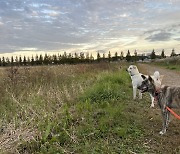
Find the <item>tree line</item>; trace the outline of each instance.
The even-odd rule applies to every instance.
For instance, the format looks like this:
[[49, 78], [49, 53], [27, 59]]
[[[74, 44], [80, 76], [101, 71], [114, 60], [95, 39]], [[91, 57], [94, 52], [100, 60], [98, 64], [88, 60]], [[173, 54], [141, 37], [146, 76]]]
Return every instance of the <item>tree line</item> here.
[[[107, 62], [120, 61], [124, 60], [130, 62], [143, 61], [146, 59], [166, 58], [165, 52], [164, 49], [162, 50], [161, 55], [156, 55], [155, 50], [153, 49], [150, 55], [140, 54], [139, 55], [135, 49], [134, 54], [135, 55], [131, 55], [130, 51], [128, 50], [126, 55], [124, 57], [124, 53], [122, 50], [118, 56], [118, 52], [115, 52], [114, 56], [113, 54], [112, 56], [110, 51], [109, 50], [107, 57], [104, 52], [100, 54], [98, 51], [96, 57], [93, 57], [93, 55], [88, 53], [84, 53], [82, 52], [78, 54], [79, 53], [70, 54], [72, 53], [67, 54], [65, 51], [63, 55], [59, 54], [55, 55], [57, 54], [50, 55], [46, 54], [43, 56], [42, 54], [30, 57], [22, 56], [24, 57], [18, 56], [12, 56], [11, 58], [7, 57], [4, 57], [0, 58], [0, 66], [30, 66], [45, 65], [49, 65], [68, 64], [89, 63]], [[178, 56], [178, 54], [176, 54], [174, 49], [172, 49], [171, 57], [176, 56]]]

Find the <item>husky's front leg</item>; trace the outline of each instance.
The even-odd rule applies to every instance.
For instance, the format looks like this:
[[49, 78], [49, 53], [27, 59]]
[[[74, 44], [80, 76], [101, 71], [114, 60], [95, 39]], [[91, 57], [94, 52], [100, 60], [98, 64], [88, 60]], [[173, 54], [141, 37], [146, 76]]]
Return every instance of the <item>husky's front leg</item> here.
[[154, 108], [154, 96], [153, 98], [152, 94], [150, 94], [151, 100], [151, 106], [149, 107]]
[[162, 110], [163, 122], [163, 127], [161, 131], [158, 133], [162, 135], [165, 134], [169, 123], [169, 118], [170, 114], [168, 110], [166, 108], [163, 112]]

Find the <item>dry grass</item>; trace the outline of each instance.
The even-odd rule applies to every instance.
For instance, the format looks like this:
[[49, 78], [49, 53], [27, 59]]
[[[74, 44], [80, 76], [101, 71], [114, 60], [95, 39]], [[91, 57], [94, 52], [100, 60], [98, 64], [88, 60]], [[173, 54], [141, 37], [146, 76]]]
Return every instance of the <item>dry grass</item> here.
[[4, 151], [18, 152], [17, 148], [19, 144], [25, 141], [29, 141], [33, 139], [39, 138], [43, 138], [43, 132], [39, 131], [43, 121], [47, 119], [54, 119], [58, 118], [63, 111], [62, 107], [69, 102], [74, 103], [81, 93], [96, 80], [98, 72], [110, 70], [109, 64], [93, 64], [91, 65], [81, 64], [79, 65], [68, 65], [52, 66], [30, 67], [17, 67], [5, 68], [0, 70], [0, 118], [0, 130], [1, 128], [0, 137], [0, 150], [6, 152]]

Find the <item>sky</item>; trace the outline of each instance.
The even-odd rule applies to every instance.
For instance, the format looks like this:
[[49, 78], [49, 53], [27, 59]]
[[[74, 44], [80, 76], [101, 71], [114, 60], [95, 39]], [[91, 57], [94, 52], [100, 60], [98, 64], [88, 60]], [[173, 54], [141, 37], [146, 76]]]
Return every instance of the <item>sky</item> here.
[[98, 52], [101, 54], [105, 53], [106, 54], [110, 51], [113, 53], [122, 51], [126, 53], [128, 49], [133, 53], [136, 49], [139, 54], [144, 52], [149, 53], [154, 49], [158, 55], [164, 49], [166, 55], [169, 55], [174, 47], [176, 53], [180, 53], [180, 0], [0, 0], [0, 55], [14, 55], [21, 54], [28, 55], [44, 53], [64, 53], [65, 51], [68, 53], [75, 53], [86, 52], [95, 54]]

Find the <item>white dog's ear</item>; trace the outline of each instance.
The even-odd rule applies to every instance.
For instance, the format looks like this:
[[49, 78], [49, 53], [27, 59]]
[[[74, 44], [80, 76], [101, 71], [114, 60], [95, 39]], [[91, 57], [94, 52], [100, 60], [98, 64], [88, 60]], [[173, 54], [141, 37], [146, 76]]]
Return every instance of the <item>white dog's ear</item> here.
[[136, 69], [137, 68], [134, 64], [133, 68]]
[[142, 75], [141, 76], [143, 79], [144, 81], [146, 78], [146, 76]]

